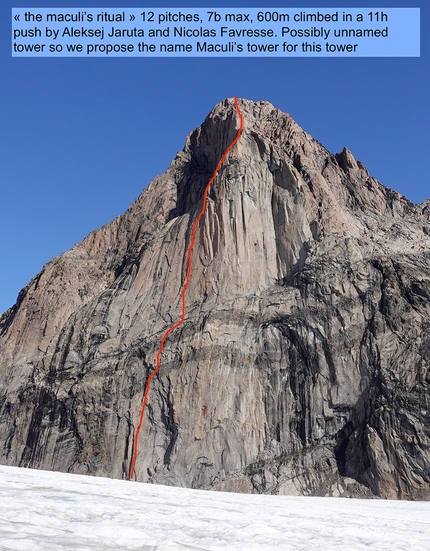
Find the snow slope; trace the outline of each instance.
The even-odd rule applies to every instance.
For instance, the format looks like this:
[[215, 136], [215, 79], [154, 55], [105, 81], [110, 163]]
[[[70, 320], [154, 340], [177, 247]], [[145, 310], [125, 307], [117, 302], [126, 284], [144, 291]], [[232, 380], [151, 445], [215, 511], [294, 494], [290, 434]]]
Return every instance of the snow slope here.
[[410, 550], [417, 551], [430, 551], [430, 503], [326, 498], [250, 495], [210, 492], [152, 485], [123, 481], [0, 466], [0, 550], [39, 551], [88, 551], [133, 550], [149, 551], [198, 550], [212, 551], [309, 550], [351, 551], [355, 550], [390, 551]]

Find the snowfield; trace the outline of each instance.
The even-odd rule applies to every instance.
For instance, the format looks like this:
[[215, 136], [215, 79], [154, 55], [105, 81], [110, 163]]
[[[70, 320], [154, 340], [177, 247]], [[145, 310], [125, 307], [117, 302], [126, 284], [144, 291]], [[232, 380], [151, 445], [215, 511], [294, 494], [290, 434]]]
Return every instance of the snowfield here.
[[154, 485], [92, 477], [0, 466], [0, 550], [37, 551], [59, 551], [158, 550], [162, 551], [187, 550], [222, 551], [317, 550], [430, 551], [430, 502], [400, 502], [396, 501], [254, 495], [212, 492]]

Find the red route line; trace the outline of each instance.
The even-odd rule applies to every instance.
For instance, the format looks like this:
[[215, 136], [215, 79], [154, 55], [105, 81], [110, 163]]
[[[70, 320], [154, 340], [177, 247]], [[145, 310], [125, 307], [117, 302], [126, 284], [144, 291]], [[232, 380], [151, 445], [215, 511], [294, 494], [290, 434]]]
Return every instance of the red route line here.
[[191, 254], [194, 246], [197, 227], [206, 209], [208, 191], [211, 185], [217, 176], [218, 172], [226, 159], [227, 155], [240, 138], [243, 126], [243, 118], [237, 102], [236, 96], [234, 96], [234, 103], [240, 119], [240, 125], [235, 139], [230, 144], [225, 151], [203, 193], [203, 202], [201, 210], [197, 218], [194, 223], [191, 235], [191, 242], [188, 249], [187, 258], [188, 261], [187, 272], [184, 285], [182, 289], [182, 312], [180, 321], [167, 329], [162, 338], [160, 346], [156, 356], [156, 366], [153, 372], [149, 375], [146, 386], [141, 410], [139, 422], [134, 439], [134, 451], [131, 463], [129, 479], [133, 479], [135, 464], [138, 454], [138, 440], [143, 421], [149, 391], [152, 378], [158, 373], [160, 367], [161, 357], [167, 336], [184, 322], [185, 318], [185, 294], [190, 282], [191, 268]]

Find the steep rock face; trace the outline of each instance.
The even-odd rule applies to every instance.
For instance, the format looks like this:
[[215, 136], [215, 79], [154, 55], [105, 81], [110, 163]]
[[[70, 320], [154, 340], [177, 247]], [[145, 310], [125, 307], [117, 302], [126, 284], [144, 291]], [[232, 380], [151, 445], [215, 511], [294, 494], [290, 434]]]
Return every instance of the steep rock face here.
[[[185, 323], [168, 337], [158, 375], [153, 380], [141, 433], [136, 468], [137, 480], [198, 488], [284, 494], [375, 496], [412, 499], [430, 499], [429, 357], [430, 349], [430, 219], [427, 202], [419, 206], [378, 183], [347, 149], [333, 156], [286, 115], [264, 101], [255, 103], [238, 99], [244, 124], [242, 136], [229, 155], [210, 190], [207, 209], [197, 230]], [[92, 234], [68, 252], [48, 263], [20, 294], [16, 305], [0, 317], [0, 461], [5, 464], [127, 478], [143, 394], [163, 332], [180, 318], [180, 295], [187, 269], [186, 256], [193, 223], [201, 207], [202, 192], [226, 148], [236, 134], [239, 122], [232, 99], [216, 105], [200, 128], [193, 132], [166, 172], [153, 181], [126, 213]]]

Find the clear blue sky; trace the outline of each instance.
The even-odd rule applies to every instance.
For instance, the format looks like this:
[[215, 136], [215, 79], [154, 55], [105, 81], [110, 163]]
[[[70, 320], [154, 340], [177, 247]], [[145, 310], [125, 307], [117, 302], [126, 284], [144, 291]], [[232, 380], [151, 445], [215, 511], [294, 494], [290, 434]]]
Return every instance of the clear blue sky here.
[[[308, 132], [334, 153], [347, 146], [378, 180], [418, 203], [430, 197], [428, 163], [430, 152], [430, 2], [426, 0], [405, 1], [327, 0], [270, 2], [270, 7], [421, 7], [421, 58], [291, 59], [148, 59], [12, 58], [10, 51], [11, 7], [65, 7], [74, 4], [80, 7], [118, 7], [122, 3], [108, 0], [76, 3], [59, 1], [27, 0], [22, 2], [2, 2], [0, 9], [0, 173], [1, 190], [0, 211], [0, 313], [12, 306], [20, 289], [53, 257], [68, 249], [92, 231], [125, 211], [156, 174], [164, 172], [177, 151], [183, 147], [186, 135], [202, 122], [215, 103], [234, 95], [254, 100], [266, 99], [290, 114]], [[205, 0], [169, 1], [160, 2], [163, 7], [215, 7], [216, 2]], [[263, 1], [238, 0], [220, 4], [227, 7], [263, 7]], [[156, 2], [128, 0], [127, 7], [149, 7]]]

